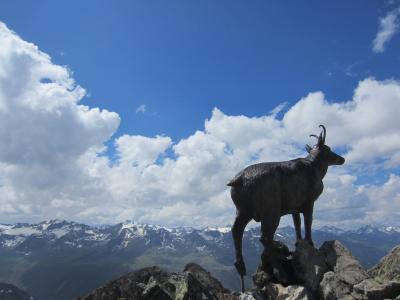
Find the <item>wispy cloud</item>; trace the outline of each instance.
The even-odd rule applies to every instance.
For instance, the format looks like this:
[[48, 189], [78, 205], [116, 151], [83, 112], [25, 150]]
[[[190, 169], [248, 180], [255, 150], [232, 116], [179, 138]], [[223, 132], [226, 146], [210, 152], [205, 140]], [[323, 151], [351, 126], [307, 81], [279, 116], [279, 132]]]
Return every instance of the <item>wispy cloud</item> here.
[[288, 102], [284, 102], [282, 103], [281, 103], [272, 110], [270, 112], [271, 115], [275, 116], [281, 112], [288, 106]]
[[144, 104], [142, 104], [136, 108], [136, 113], [145, 113], [146, 111], [146, 105]]
[[384, 52], [387, 43], [398, 31], [399, 27], [399, 23], [398, 21], [400, 13], [400, 7], [399, 7], [389, 12], [385, 17], [380, 19], [379, 29], [377, 34], [373, 42], [373, 52], [380, 53]]

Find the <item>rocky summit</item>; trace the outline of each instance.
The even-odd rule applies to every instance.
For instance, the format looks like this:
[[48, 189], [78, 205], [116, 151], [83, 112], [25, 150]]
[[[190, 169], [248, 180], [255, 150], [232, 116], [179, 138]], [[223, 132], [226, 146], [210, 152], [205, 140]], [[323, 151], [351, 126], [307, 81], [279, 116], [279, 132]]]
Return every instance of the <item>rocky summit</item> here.
[[77, 299], [81, 300], [142, 299], [155, 299], [159, 300], [186, 299], [231, 299], [230, 291], [224, 287], [221, 283], [200, 266], [190, 262], [184, 269], [182, 273], [166, 272], [157, 267], [153, 267], [145, 268], [135, 272], [130, 273], [104, 286], [97, 289], [88, 295]]
[[150, 300], [154, 299], [199, 300], [207, 299], [218, 300], [331, 300], [339, 299], [346, 300], [369, 300], [400, 299], [400, 246], [396, 247], [374, 267], [367, 271], [340, 242], [335, 240], [325, 242], [318, 250], [303, 241], [298, 242], [293, 252], [280, 242], [275, 242], [273, 249], [263, 255], [257, 271], [253, 276], [253, 284], [245, 293], [233, 292], [224, 287], [221, 283], [202, 267], [194, 263], [188, 263], [182, 272], [166, 272], [157, 267], [151, 267], [127, 274], [97, 289], [85, 296], [80, 297], [76, 300]]

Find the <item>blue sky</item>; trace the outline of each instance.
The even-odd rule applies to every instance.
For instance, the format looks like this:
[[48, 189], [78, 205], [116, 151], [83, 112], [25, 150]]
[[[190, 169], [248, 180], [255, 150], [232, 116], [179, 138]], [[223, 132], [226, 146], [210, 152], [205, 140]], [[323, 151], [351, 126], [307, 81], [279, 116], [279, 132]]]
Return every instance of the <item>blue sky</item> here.
[[[33, 42], [50, 55], [55, 63], [68, 66], [74, 73], [75, 80], [91, 94], [82, 102], [118, 112], [122, 120], [117, 135], [124, 133], [150, 135], [164, 133], [176, 140], [187, 136], [201, 127], [213, 108], [217, 107], [227, 114], [254, 116], [264, 115], [282, 102], [293, 103], [311, 91], [322, 90], [331, 101], [349, 99], [358, 81], [368, 76], [373, 76], [378, 79], [398, 78], [400, 59], [399, 49], [400, 39], [395, 37], [388, 43], [385, 53], [377, 55], [372, 52], [372, 41], [377, 32], [379, 18], [393, 7], [384, 1], [314, 1], [298, 2], [274, 1], [165, 1], [35, 1], [2, 1], [0, 5], [0, 18], [24, 39]], [[146, 114], [135, 114], [136, 108], [146, 104]]]
[[[225, 225], [233, 219], [234, 210], [225, 183], [244, 166], [258, 161], [283, 160], [304, 155], [304, 144], [314, 142], [307, 137], [311, 133], [317, 133], [320, 122], [328, 126], [328, 144], [346, 157], [346, 166], [331, 169], [325, 181], [326, 188], [316, 212], [316, 223], [350, 227], [368, 224], [400, 225], [400, 199], [400, 124], [398, 117], [400, 110], [400, 37], [399, 31], [400, 3], [396, 1], [70, 1], [5, 1], [0, 2], [0, 98], [0, 140], [5, 141], [0, 152], [0, 189], [2, 193], [0, 216], [5, 221], [38, 221], [55, 217], [95, 223], [112, 223], [127, 219], [167, 225]], [[341, 213], [350, 207], [353, 214]]]

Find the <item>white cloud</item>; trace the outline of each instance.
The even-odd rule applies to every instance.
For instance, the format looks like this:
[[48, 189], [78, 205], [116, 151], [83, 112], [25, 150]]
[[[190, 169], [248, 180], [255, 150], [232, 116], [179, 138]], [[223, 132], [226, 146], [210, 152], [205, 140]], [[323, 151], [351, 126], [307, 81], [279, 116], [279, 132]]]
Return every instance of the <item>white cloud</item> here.
[[[325, 124], [328, 130], [327, 143], [333, 147], [345, 147], [346, 165], [330, 169], [325, 182], [326, 190], [316, 206], [316, 222], [348, 226], [386, 220], [392, 225], [400, 222], [394, 212], [398, 211], [400, 184], [399, 175], [393, 175], [380, 185], [358, 185], [357, 179], [365, 170], [378, 173], [385, 168], [395, 172], [400, 166], [400, 124], [397, 119], [400, 113], [400, 83], [396, 81], [380, 81], [370, 78], [361, 81], [356, 88], [352, 99], [338, 103], [330, 103], [321, 92], [310, 93], [282, 113], [283, 105], [262, 117], [230, 116], [215, 108], [202, 129], [175, 143], [167, 136], [148, 137], [135, 135], [122, 135], [114, 140], [116, 160], [105, 155], [105, 142], [109, 141], [119, 125], [118, 114], [79, 104], [86, 92], [75, 84], [68, 69], [53, 64], [47, 55], [39, 51], [35, 45], [25, 42], [1, 24], [0, 30], [0, 71], [0, 180], [0, 217], [3, 222], [26, 221], [37, 221], [50, 218], [63, 218], [92, 223], [113, 223], [128, 219], [159, 224], [197, 226], [230, 224], [234, 218], [234, 209], [226, 184], [243, 166], [260, 161], [278, 161], [305, 155], [304, 143], [311, 143], [308, 134], [318, 132], [318, 124]], [[279, 111], [284, 115], [281, 119], [276, 116]]]
[[0, 139], [2, 143], [0, 150], [0, 207], [5, 208], [10, 213], [1, 215], [3, 220], [34, 219], [52, 217], [55, 213], [72, 214], [79, 209], [76, 206], [69, 211], [60, 212], [52, 209], [49, 203], [57, 199], [71, 200], [80, 202], [87, 197], [89, 203], [98, 191], [95, 180], [86, 174], [80, 158], [90, 153], [93, 157], [104, 148], [103, 144], [112, 136], [119, 124], [119, 118], [116, 113], [89, 107], [79, 104], [85, 94], [84, 89], [75, 84], [68, 69], [52, 63], [50, 57], [39, 50], [37, 46], [24, 41], [8, 29], [4, 24], [0, 22], [0, 95]]
[[373, 51], [376, 53], [380, 53], [384, 52], [386, 45], [390, 40], [397, 32], [399, 28], [398, 20], [400, 12], [400, 8], [398, 8], [392, 11], [391, 11], [384, 17], [380, 19], [379, 28], [378, 32], [373, 42]]
[[136, 109], [136, 113], [145, 113], [146, 111], [146, 105], [144, 104], [139, 105]]

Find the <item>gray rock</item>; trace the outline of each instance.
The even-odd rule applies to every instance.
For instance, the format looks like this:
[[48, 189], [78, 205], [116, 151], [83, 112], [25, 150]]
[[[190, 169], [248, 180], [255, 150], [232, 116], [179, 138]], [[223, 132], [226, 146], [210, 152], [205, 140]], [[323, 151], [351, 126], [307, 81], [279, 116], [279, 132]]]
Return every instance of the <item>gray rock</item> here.
[[352, 286], [348, 283], [344, 281], [333, 272], [331, 271], [324, 274], [323, 279], [320, 284], [319, 293], [321, 299], [326, 300], [334, 300], [342, 298], [349, 296], [352, 291]]
[[249, 292], [241, 293], [241, 294], [238, 299], [241, 300], [264, 300], [269, 299], [263, 296], [260, 292], [254, 291], [247, 291]]
[[297, 242], [295, 251], [293, 255], [293, 266], [295, 275], [300, 284], [304, 284], [308, 288], [314, 293], [318, 290], [320, 281], [322, 280], [324, 273], [328, 271], [328, 266], [325, 261], [325, 255], [319, 251], [305, 241], [301, 241]]
[[213, 277], [203, 268], [199, 265], [194, 263], [190, 263], [185, 266], [184, 270], [185, 274], [190, 274], [200, 283], [202, 287], [206, 292], [207, 296], [211, 298], [217, 298], [221, 295], [230, 293], [230, 291], [224, 287], [220, 281]]
[[381, 259], [379, 263], [368, 271], [369, 276], [373, 278], [377, 281], [383, 283], [394, 280], [400, 281], [400, 245], [393, 248], [386, 256]]
[[358, 284], [353, 286], [353, 290], [354, 292], [365, 296], [366, 295], [368, 290], [373, 289], [379, 286], [381, 284], [379, 283], [373, 279], [369, 278], [367, 278]]
[[264, 251], [261, 257], [261, 263], [256, 272], [263, 271], [267, 273], [271, 281], [277, 283], [281, 283], [287, 285], [291, 284], [295, 282], [295, 278], [293, 276], [293, 270], [291, 258], [291, 254], [287, 246], [282, 243], [278, 241], [274, 241], [273, 246], [268, 249], [268, 251]]
[[359, 283], [353, 287], [353, 292], [363, 296], [359, 299], [379, 300], [377, 299], [393, 299], [397, 296], [400, 296], [400, 282], [396, 281], [391, 281], [381, 284], [373, 279], [369, 278]]
[[320, 248], [320, 252], [322, 252], [326, 258], [326, 261], [329, 267], [329, 269], [335, 273], [339, 280], [347, 283], [350, 285], [354, 285], [359, 283], [363, 280], [367, 278], [367, 273], [361, 265], [339, 241], [335, 240], [325, 242]]
[[225, 289], [219, 281], [211, 276], [208, 272], [198, 265], [192, 263], [187, 265], [184, 272], [179, 273], [165, 272], [157, 267], [147, 268], [134, 272], [128, 274], [106, 285], [95, 290], [86, 296], [78, 299], [87, 300], [113, 300], [117, 299], [146, 300], [167, 300], [171, 299], [180, 300], [201, 300], [205, 299], [210, 300], [237, 300], [238, 296], [231, 294], [229, 290]]
[[160, 285], [155, 282], [151, 283], [153, 284], [148, 285], [144, 291], [143, 291], [141, 296], [143, 300], [171, 300], [174, 298], [171, 298], [169, 294], [166, 293]]
[[276, 299], [277, 300], [308, 300], [312, 299], [307, 290], [304, 286], [294, 285], [292, 285], [285, 287], [281, 285], [277, 285], [278, 287], [278, 295]]

